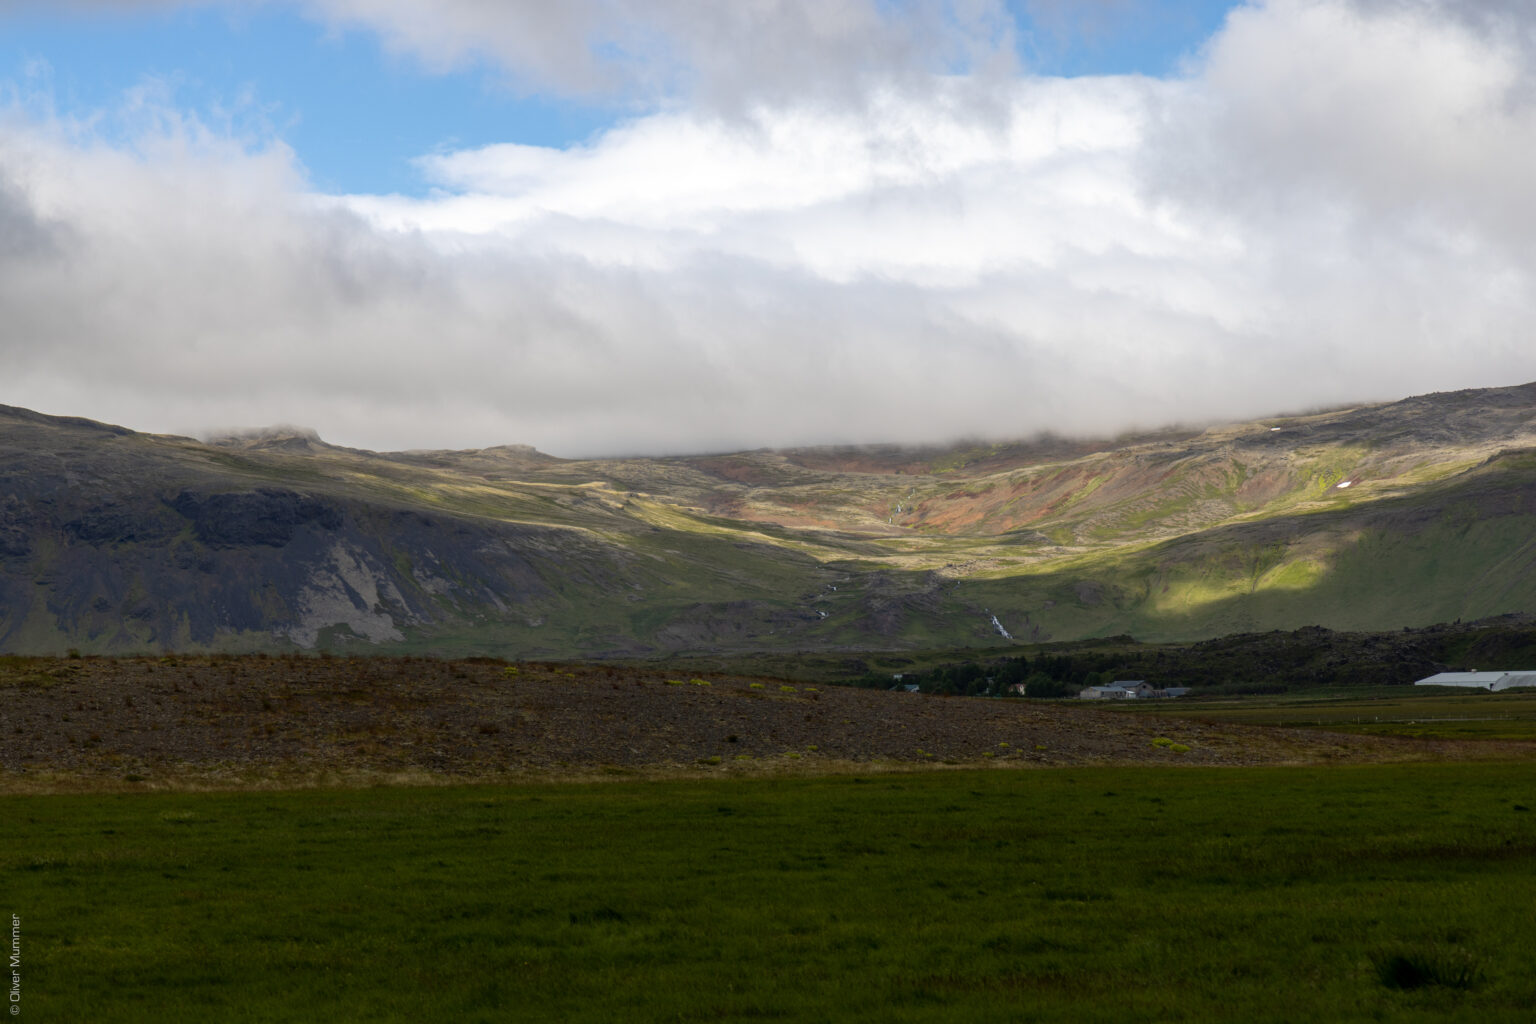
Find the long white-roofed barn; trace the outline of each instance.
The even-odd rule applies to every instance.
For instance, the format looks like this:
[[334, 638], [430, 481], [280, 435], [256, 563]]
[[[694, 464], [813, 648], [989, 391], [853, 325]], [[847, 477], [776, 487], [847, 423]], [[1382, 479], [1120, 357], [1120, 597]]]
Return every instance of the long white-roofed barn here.
[[1415, 681], [1415, 685], [1426, 686], [1445, 686], [1486, 690], [1495, 692], [1513, 688], [1536, 687], [1536, 670], [1518, 670], [1507, 672], [1500, 671], [1444, 672]]

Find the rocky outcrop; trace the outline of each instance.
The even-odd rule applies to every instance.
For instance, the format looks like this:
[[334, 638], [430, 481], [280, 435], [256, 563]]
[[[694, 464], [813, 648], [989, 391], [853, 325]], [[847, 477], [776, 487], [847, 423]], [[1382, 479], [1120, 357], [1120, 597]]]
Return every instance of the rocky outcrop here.
[[211, 548], [236, 548], [256, 545], [274, 547], [284, 546], [291, 541], [297, 528], [310, 523], [327, 532], [341, 529], [342, 517], [338, 508], [311, 497], [290, 491], [264, 488], [253, 492], [201, 495], [188, 491], [181, 492], [170, 504], [175, 511], [190, 521], [199, 540]]
[[567, 550], [582, 549], [582, 570], [598, 578], [611, 570], [582, 537], [553, 528], [423, 512], [338, 493], [334, 486], [314, 489], [276, 486], [229, 469], [231, 461], [188, 439], [147, 437], [119, 428], [0, 408], [0, 651], [57, 652], [68, 646], [103, 652], [174, 648], [308, 648], [352, 642], [370, 645], [400, 643], [413, 634], [522, 610], [550, 596], [546, 577]]

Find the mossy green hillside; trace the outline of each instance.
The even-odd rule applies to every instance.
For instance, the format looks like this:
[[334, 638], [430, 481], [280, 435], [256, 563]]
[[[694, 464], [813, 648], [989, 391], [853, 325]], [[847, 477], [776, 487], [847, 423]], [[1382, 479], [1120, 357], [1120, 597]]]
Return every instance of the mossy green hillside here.
[[1305, 416], [1091, 442], [1054, 438], [921, 449], [843, 447], [648, 459], [561, 460], [520, 448], [381, 454], [333, 447], [305, 434], [200, 442], [0, 409], [0, 473], [13, 483], [0, 513], [0, 649], [20, 652], [287, 649], [328, 643], [338, 648], [534, 656], [989, 646], [1133, 633], [1143, 639], [1182, 639], [1315, 624], [1378, 630], [1536, 609], [1536, 387], [1454, 393]]

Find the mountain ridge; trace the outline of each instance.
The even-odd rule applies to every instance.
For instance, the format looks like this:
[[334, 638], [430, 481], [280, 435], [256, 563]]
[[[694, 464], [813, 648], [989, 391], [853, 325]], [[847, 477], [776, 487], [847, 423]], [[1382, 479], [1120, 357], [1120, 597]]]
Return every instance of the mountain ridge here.
[[1053, 438], [917, 448], [848, 445], [654, 458], [560, 459], [524, 446], [383, 453], [333, 446], [303, 428], [277, 428], [202, 441], [0, 406], [0, 650], [31, 653], [322, 648], [541, 656], [654, 656], [715, 651], [992, 646], [1129, 633], [1145, 639], [1194, 639], [1257, 628], [1392, 628], [1536, 609], [1536, 383], [1417, 396], [1396, 402], [1103, 440]]

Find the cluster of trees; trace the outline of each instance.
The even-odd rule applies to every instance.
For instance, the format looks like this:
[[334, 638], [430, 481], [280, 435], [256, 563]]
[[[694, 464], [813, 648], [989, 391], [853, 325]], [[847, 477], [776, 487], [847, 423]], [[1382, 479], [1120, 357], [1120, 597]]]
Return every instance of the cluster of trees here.
[[1025, 696], [1032, 698], [1052, 698], [1075, 697], [1082, 688], [1124, 678], [1113, 658], [1093, 655], [1042, 655], [1033, 660], [1023, 656], [1005, 658], [988, 662], [967, 662], [948, 664], [920, 671], [903, 673], [898, 681], [891, 673], [871, 672], [847, 682], [859, 687], [883, 689], [916, 684], [921, 692], [947, 695], [1004, 697], [1018, 696], [1015, 686], [1023, 684]]
[[1228, 636], [1186, 644], [1138, 644], [1127, 635], [1082, 642], [1088, 649], [1056, 645], [1035, 655], [959, 662], [908, 672], [897, 682], [890, 672], [870, 672], [847, 683], [886, 690], [901, 684], [916, 684], [925, 693], [982, 696], [1015, 696], [1013, 688], [1022, 683], [1029, 698], [1073, 697], [1084, 687], [1124, 679], [1144, 679], [1159, 687], [1188, 686], [1201, 695], [1272, 693], [1321, 687], [1407, 684], [1436, 672], [1469, 667], [1515, 669], [1528, 668], [1536, 653], [1536, 620], [1528, 616], [1506, 616], [1480, 623], [1443, 625], [1378, 633], [1338, 633], [1319, 627]]

